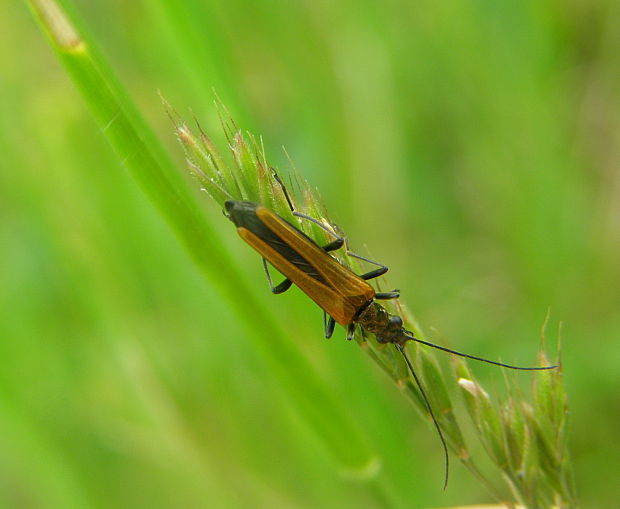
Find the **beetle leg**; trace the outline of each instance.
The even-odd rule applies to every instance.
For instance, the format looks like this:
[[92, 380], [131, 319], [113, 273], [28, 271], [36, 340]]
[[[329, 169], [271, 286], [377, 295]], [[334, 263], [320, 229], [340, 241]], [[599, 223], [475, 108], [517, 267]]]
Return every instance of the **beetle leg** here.
[[386, 300], [399, 298], [400, 296], [399, 290], [395, 289], [395, 290], [388, 292], [384, 292], [376, 293], [375, 295], [375, 299], [377, 299]]
[[325, 338], [328, 339], [332, 336], [334, 331], [335, 325], [335, 320], [330, 315], [329, 320], [327, 319], [328, 315], [324, 310], [323, 315], [323, 321]]
[[368, 272], [359, 276], [365, 280], [369, 280], [383, 275], [388, 271], [388, 267], [384, 265], [352, 252], [348, 248], [348, 242], [347, 247], [346, 253], [347, 255], [374, 265], [378, 266], [379, 268]]
[[355, 323], [352, 323], [348, 325], [347, 329], [347, 333], [346, 338], [348, 341], [352, 340], [355, 333]]
[[379, 268], [359, 276], [366, 281], [383, 275], [388, 271], [388, 267], [384, 265], [352, 252], [349, 248], [348, 241], [345, 237], [339, 235], [331, 229], [326, 226], [317, 219], [302, 213], [295, 211], [293, 208], [285, 188], [282, 182], [274, 171], [275, 178], [280, 184], [284, 192], [292, 212], [295, 217], [301, 218], [310, 221], [319, 227], [328, 234], [336, 239], [321, 248], [326, 252], [328, 252], [336, 250], [345, 245], [347, 255], [374, 265], [378, 266]]
[[280, 283], [274, 287], [271, 279], [267, 264], [267, 261], [263, 258], [262, 260], [263, 266], [267, 279], [268, 283], [273, 294], [278, 294], [283, 293], [291, 287], [292, 283], [287, 277]]
[[360, 277], [365, 280], [368, 280], [376, 278], [383, 275], [388, 271], [388, 267], [384, 266], [384, 267], [377, 269], [361, 275], [358, 277]]
[[308, 220], [312, 222], [318, 226], [327, 233], [336, 239], [321, 248], [326, 252], [330, 252], [341, 248], [345, 244], [345, 240], [318, 220], [310, 216], [294, 211], [293, 210], [293, 215], [300, 218]]
[[343, 244], [343, 239], [339, 238], [321, 247], [326, 252], [330, 252], [341, 248]]
[[340, 248], [345, 244], [345, 240], [335, 232], [331, 229], [326, 226], [321, 222], [317, 219], [307, 215], [299, 212], [293, 211], [293, 215], [296, 217], [308, 220], [315, 224], [324, 231], [331, 236], [335, 238], [335, 240], [323, 247], [324, 250], [329, 251], [335, 250]]

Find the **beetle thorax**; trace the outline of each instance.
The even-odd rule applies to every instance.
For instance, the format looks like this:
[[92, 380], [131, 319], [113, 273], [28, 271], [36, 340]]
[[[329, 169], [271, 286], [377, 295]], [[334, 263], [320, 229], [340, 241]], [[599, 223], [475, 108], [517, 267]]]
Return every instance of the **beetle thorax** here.
[[395, 315], [391, 315], [385, 308], [375, 301], [372, 301], [360, 314], [355, 321], [363, 328], [376, 336], [378, 342], [383, 343], [392, 343], [403, 344], [409, 339], [405, 334], [402, 325], [402, 319]]

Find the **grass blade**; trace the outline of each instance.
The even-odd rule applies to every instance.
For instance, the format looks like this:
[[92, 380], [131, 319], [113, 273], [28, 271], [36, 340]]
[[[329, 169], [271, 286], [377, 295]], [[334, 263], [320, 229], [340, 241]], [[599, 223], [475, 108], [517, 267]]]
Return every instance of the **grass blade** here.
[[[357, 425], [346, 414], [335, 399], [259, 300], [254, 296], [235, 269], [231, 259], [216, 239], [211, 228], [199, 210], [184, 181], [104, 61], [76, 28], [58, 3], [51, 0], [32, 0], [27, 2], [34, 17], [48, 37], [50, 44], [77, 88], [101, 129], [122, 162], [149, 198], [170, 224], [207, 277], [216, 285], [248, 327], [248, 338], [264, 357], [276, 381], [288, 400], [316, 433], [342, 469], [364, 473], [369, 465], [377, 463], [375, 457]], [[249, 309], [261, 316], [261, 327], [247, 317]]]

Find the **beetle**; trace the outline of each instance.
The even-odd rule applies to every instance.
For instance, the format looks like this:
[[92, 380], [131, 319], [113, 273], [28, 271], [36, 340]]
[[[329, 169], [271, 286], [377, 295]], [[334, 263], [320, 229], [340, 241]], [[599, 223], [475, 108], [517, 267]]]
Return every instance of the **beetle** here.
[[[348, 242], [314, 218], [295, 211], [286, 189], [276, 173], [273, 178], [279, 183], [293, 215], [301, 219], [309, 220], [334, 237], [333, 241], [321, 246], [299, 229], [266, 207], [249, 201], [227, 200], [224, 205], [226, 215], [234, 224], [240, 237], [261, 255], [264, 269], [271, 291], [275, 294], [283, 293], [295, 284], [323, 310], [324, 337], [331, 338], [336, 322], [347, 328], [346, 338], [351, 341], [357, 326], [374, 335], [379, 343], [385, 344], [392, 343], [403, 357], [410, 372], [419, 389], [443, 446], [445, 459], [445, 476], [444, 489], [447, 484], [449, 463], [447, 446], [442, 432], [428, 399], [404, 349], [405, 343], [411, 340], [456, 355], [511, 369], [524, 370], [537, 370], [552, 369], [558, 366], [530, 367], [514, 366], [463, 353], [416, 338], [412, 332], [404, 328], [402, 318], [389, 312], [377, 301], [399, 298], [399, 291], [377, 292], [367, 281], [383, 275], [388, 271], [388, 267], [351, 252], [348, 248]], [[345, 246], [348, 255], [379, 267], [361, 275], [356, 274], [329, 254]], [[282, 282], [274, 286], [268, 269], [267, 262], [286, 277]]]
[[[270, 287], [274, 294], [284, 293], [294, 283], [320, 307], [329, 318], [325, 323], [325, 334], [327, 338], [331, 337], [336, 322], [348, 328], [347, 339], [352, 339], [356, 323], [383, 339], [388, 324], [381, 321], [375, 306], [375, 313], [365, 312], [376, 299], [390, 299], [399, 297], [398, 290], [378, 294], [367, 281], [385, 274], [387, 267], [379, 264], [379, 268], [359, 276], [327, 254], [342, 247], [345, 240], [338, 236], [334, 241], [320, 248], [310, 237], [278, 215], [263, 206], [247, 201], [234, 201], [230, 200], [225, 203], [226, 212], [237, 228], [238, 233], [244, 241], [261, 254]], [[274, 287], [271, 281], [266, 261], [287, 277], [283, 282]], [[329, 232], [326, 228], [313, 218], [294, 212], [296, 216], [311, 220]], [[347, 254], [372, 263], [377, 263], [349, 252]], [[381, 342], [394, 342], [386, 336]]]

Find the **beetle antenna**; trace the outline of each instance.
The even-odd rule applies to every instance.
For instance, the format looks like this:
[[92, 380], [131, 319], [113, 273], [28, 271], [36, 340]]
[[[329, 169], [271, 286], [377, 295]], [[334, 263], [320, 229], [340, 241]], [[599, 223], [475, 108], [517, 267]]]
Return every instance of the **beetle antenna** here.
[[447, 486], [449, 473], [449, 455], [447, 445], [440, 426], [435, 416], [429, 401], [418, 377], [416, 374], [410, 361], [404, 350], [404, 348], [401, 344], [394, 343], [394, 345], [403, 357], [414, 380], [421, 394], [439, 436], [444, 451], [445, 463], [445, 472], [443, 489], [445, 490]]
[[275, 169], [276, 168], [270, 167], [273, 173], [273, 178], [277, 181], [281, 188], [288, 204], [292, 212], [295, 212], [295, 209], [290, 198], [286, 187]]
[[524, 367], [511, 365], [463, 353], [425, 341], [415, 337], [411, 331], [404, 331], [407, 338], [414, 341], [439, 350], [463, 357], [511, 369], [518, 370], [547, 370], [559, 367], [558, 365], [545, 366], [539, 367]]

